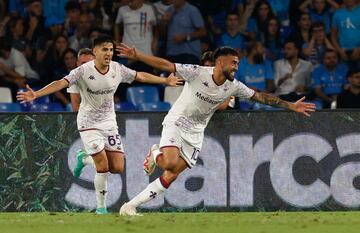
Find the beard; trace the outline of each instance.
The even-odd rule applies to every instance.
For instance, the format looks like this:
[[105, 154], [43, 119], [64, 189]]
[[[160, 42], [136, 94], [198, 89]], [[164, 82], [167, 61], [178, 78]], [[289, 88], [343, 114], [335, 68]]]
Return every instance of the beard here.
[[264, 58], [262, 54], [255, 54], [253, 58], [254, 63], [256, 64], [260, 64], [264, 63]]
[[226, 79], [230, 81], [233, 81], [234, 80], [235, 72], [236, 71], [223, 71], [223, 74]]

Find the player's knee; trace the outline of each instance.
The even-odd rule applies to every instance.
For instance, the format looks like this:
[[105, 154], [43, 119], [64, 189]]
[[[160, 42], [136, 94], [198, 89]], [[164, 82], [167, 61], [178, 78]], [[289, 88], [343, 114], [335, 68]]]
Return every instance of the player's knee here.
[[109, 171], [110, 169], [109, 170], [109, 166], [107, 162], [108, 161], [103, 161], [96, 163], [96, 170], [99, 171]]
[[110, 173], [114, 174], [123, 173], [124, 169], [124, 165], [122, 164], [118, 164], [120, 165], [110, 166], [110, 170], [109, 168]]

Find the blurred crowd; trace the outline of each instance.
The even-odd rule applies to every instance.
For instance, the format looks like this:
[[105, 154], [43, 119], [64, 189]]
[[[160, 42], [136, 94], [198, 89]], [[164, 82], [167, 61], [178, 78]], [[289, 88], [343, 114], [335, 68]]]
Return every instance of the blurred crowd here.
[[[116, 43], [123, 42], [140, 50], [144, 53], [163, 57], [173, 62], [209, 65], [212, 63], [211, 51], [220, 46], [231, 46], [239, 51], [240, 61], [236, 78], [255, 90], [275, 94], [286, 100], [293, 101], [302, 96], [320, 103], [323, 108], [360, 108], [360, 1], [356, 0], [162, 0], [153, 1], [131, 0], [0, 0], [0, 86], [11, 88], [14, 101], [16, 92], [27, 84], [39, 88], [66, 75], [77, 66], [78, 53], [80, 49], [91, 48], [93, 39], [100, 34], [112, 35]], [[166, 75], [142, 63], [130, 61], [120, 58], [114, 55], [114, 59], [137, 71], [145, 71], [161, 75]], [[65, 90], [52, 96], [52, 101], [67, 105], [71, 101]], [[126, 101], [125, 92], [127, 86], [122, 85], [116, 95], [116, 102]]]

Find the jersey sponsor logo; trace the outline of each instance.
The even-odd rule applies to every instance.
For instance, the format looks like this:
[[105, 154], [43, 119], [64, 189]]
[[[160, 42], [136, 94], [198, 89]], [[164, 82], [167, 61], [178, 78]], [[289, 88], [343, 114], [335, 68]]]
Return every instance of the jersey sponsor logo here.
[[87, 92], [91, 94], [98, 95], [105, 95], [113, 93], [115, 91], [112, 89], [102, 90], [94, 91], [89, 88], [87, 88]]
[[198, 92], [194, 95], [197, 97], [202, 100], [211, 104], [217, 104], [223, 102], [221, 101], [212, 100], [210, 97], [205, 97], [200, 93]]
[[95, 80], [95, 77], [92, 75], [91, 75], [87, 78], [90, 80]]

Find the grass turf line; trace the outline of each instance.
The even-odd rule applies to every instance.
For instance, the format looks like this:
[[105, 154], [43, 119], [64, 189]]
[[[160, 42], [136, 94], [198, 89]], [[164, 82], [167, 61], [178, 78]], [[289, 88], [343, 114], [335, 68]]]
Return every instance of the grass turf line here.
[[90, 213], [0, 213], [0, 225], [1, 233], [62, 233], [66, 232], [73, 233], [106, 233], [129, 232], [133, 233], [138, 232], [156, 233], [169, 232], [189, 232], [206, 233], [220, 232], [267, 233], [295, 233], [299, 232], [304, 233], [340, 233], [344, 232], [349, 233], [356, 233], [360, 232], [360, 212], [270, 212], [265, 213], [247, 212], [233, 212], [229, 213], [145, 213], [143, 217], [123, 217], [116, 214], [112, 214], [100, 216]]

